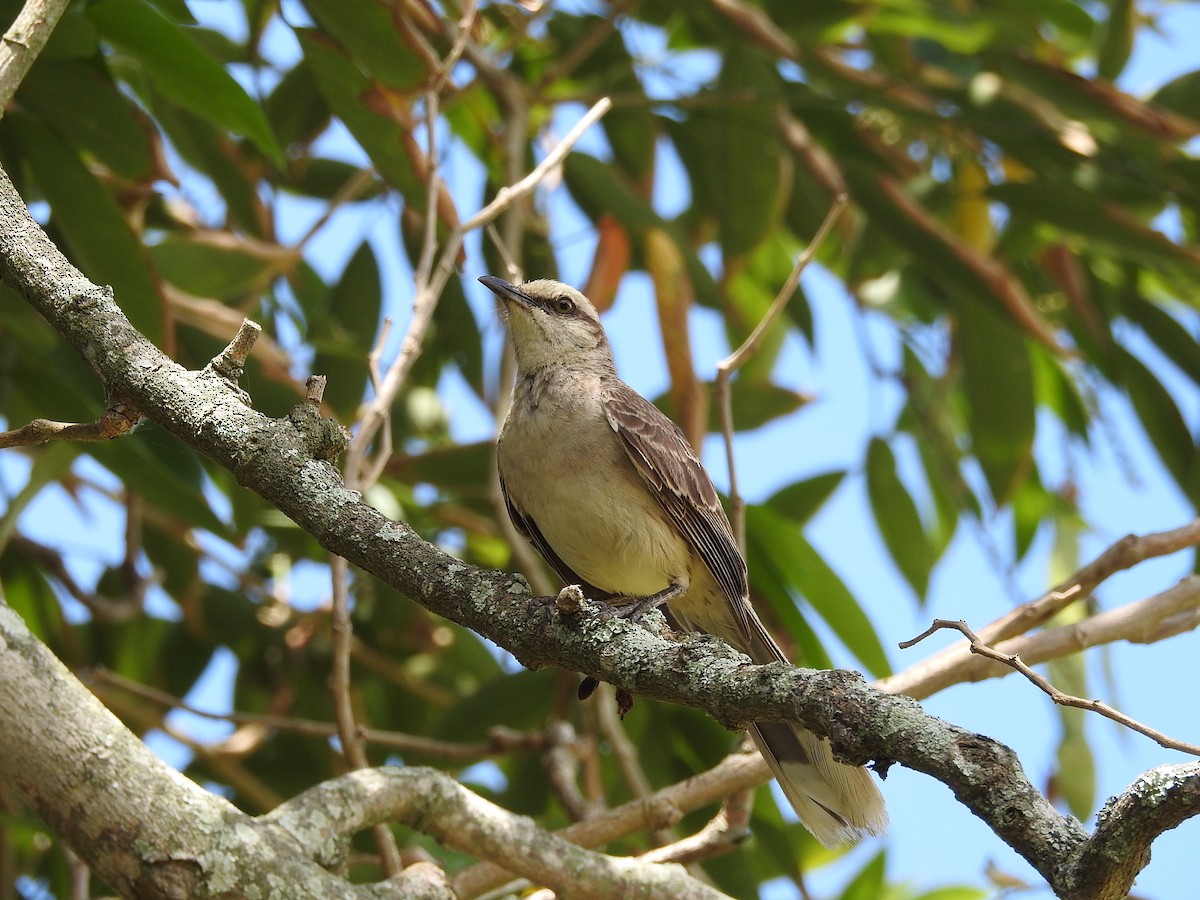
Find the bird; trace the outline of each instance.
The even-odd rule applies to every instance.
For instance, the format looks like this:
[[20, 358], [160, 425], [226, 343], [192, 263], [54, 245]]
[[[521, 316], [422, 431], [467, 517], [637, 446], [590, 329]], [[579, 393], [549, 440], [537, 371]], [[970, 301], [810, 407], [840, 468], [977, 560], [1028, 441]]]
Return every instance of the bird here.
[[[511, 401], [496, 443], [501, 492], [512, 523], [567, 585], [578, 585], [588, 598], [609, 601], [634, 617], [665, 603], [670, 620], [689, 630], [715, 635], [760, 664], [788, 660], [751, 606], [746, 565], [712, 481], [681, 430], [667, 416], [618, 377], [611, 346], [594, 305], [579, 290], [551, 279], [532, 280], [518, 286], [488, 274], [478, 279], [504, 303], [516, 365]], [[882, 795], [866, 769], [836, 761], [826, 740], [792, 723], [754, 722], [749, 733], [803, 825], [827, 848], [885, 832], [888, 818]]]

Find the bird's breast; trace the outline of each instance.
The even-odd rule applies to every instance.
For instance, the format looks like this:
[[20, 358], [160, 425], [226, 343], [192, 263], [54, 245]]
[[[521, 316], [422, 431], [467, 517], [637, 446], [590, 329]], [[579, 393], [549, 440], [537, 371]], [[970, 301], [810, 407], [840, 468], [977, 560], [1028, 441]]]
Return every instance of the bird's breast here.
[[691, 551], [633, 466], [604, 415], [599, 392], [586, 387], [564, 394], [551, 386], [535, 384], [537, 405], [516, 395], [498, 441], [498, 462], [511, 504], [532, 521], [555, 552], [579, 576], [603, 591], [632, 596], [648, 596], [674, 583], [688, 584], [693, 563]]

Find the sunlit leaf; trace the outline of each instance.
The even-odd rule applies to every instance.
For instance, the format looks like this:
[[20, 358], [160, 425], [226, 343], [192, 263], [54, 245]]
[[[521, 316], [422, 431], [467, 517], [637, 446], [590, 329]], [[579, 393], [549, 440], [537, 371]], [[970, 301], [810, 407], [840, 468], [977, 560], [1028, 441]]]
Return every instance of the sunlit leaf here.
[[886, 441], [878, 437], [872, 439], [867, 450], [866, 469], [867, 487], [876, 524], [893, 559], [919, 599], [923, 599], [928, 587], [929, 577], [933, 562], [933, 553], [916, 504], [898, 475], [895, 457]]
[[99, 0], [88, 7], [88, 15], [106, 39], [138, 60], [159, 91], [193, 112], [248, 138], [273, 162], [282, 166], [282, 155], [260, 106], [250, 98], [236, 80], [185, 31], [144, 0]]
[[1136, 357], [1123, 348], [1117, 348], [1123, 384], [1146, 431], [1165, 466], [1182, 489], [1196, 500], [1200, 500], [1200, 486], [1196, 482], [1197, 455], [1194, 439], [1174, 399], [1156, 376]]
[[147, 269], [145, 253], [112, 196], [82, 162], [73, 150], [32, 119], [18, 114], [5, 116], [5, 123], [13, 127], [39, 185], [51, 206], [54, 223], [62, 230], [75, 261], [87, 275], [97, 282], [112, 286], [119, 304], [132, 323], [151, 340], [159, 340], [162, 332], [161, 306], [157, 288]]
[[799, 481], [780, 490], [765, 501], [764, 505], [785, 516], [797, 524], [803, 525], [816, 514], [833, 494], [845, 478], [846, 471], [832, 471]]
[[958, 343], [963, 375], [963, 389], [967, 398], [972, 451], [982, 467], [993, 497], [998, 505], [1003, 505], [1031, 464], [1035, 423], [1034, 383], [1028, 348], [1016, 331], [988, 311], [981, 308], [970, 311], [959, 319]]
[[69, 139], [76, 149], [91, 154], [119, 175], [132, 180], [147, 178], [152, 172], [153, 155], [149, 130], [136, 114], [133, 104], [93, 66], [77, 61], [64, 61], [55, 63], [46, 62], [33, 68], [21, 86], [20, 102]]
[[799, 592], [871, 674], [880, 677], [890, 672], [890, 667], [879, 639], [857, 600], [834, 571], [790, 521], [762, 506], [752, 506], [747, 509], [746, 525], [748, 545], [755, 545], [765, 565], [770, 565], [793, 591]]

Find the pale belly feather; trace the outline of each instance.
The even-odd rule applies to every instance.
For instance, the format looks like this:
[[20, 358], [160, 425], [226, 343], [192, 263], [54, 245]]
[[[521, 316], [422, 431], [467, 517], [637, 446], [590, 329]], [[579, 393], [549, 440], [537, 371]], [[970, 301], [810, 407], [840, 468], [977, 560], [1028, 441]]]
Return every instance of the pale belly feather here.
[[593, 409], [579, 408], [578, 399], [546, 416], [547, 398], [542, 397], [542, 413], [530, 420], [513, 413], [501, 432], [497, 458], [511, 502], [535, 523], [556, 554], [578, 575], [601, 590], [634, 597], [648, 596], [673, 584], [688, 585], [693, 557], [688, 546], [665, 518], [665, 513], [638, 475], [598, 405]]

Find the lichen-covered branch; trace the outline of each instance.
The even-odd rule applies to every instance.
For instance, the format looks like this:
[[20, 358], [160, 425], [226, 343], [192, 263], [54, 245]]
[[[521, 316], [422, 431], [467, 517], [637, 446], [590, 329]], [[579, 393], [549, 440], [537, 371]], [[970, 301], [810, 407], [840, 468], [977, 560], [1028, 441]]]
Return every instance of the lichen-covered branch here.
[[351, 835], [371, 825], [395, 820], [436, 838], [440, 843], [494, 861], [501, 861], [517, 872], [537, 873], [537, 881], [568, 897], [600, 900], [624, 896], [655, 896], [715, 900], [725, 895], [693, 879], [681, 866], [656, 864], [629, 858], [613, 857], [585, 849], [540, 829], [529, 818], [511, 813], [469, 791], [446, 774], [426, 767], [359, 770], [308, 790], [264, 818], [287, 831], [308, 848], [334, 849]]

